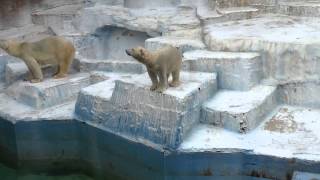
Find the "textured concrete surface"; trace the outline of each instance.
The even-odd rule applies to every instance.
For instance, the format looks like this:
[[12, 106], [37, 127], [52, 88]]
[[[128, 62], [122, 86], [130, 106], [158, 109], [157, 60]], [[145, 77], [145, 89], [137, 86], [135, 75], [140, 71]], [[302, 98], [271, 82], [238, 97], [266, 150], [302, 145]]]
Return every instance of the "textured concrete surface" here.
[[256, 53], [222, 52], [217, 52], [202, 50], [197, 50], [195, 51], [190, 51], [183, 54], [184, 58], [183, 65], [183, 70], [206, 72], [216, 72], [218, 76], [218, 86], [220, 89], [241, 90], [250, 90], [254, 86], [259, 84], [262, 77], [262, 63], [261, 59], [260, 54]]
[[300, 107], [287, 106], [280, 106], [261, 123], [258, 128], [247, 134], [238, 134], [226, 130], [222, 128], [218, 128], [213, 126], [201, 125], [193, 129], [193, 131], [188, 138], [184, 141], [180, 147], [182, 149], [190, 151], [203, 151], [214, 148], [215, 149], [241, 149], [250, 151], [256, 154], [262, 154], [276, 157], [291, 158], [295, 158], [303, 160], [318, 161], [320, 158], [318, 153], [320, 147], [319, 145], [320, 137], [318, 129], [320, 124], [318, 120], [320, 113], [319, 109], [315, 109]]
[[19, 81], [11, 85], [6, 91], [7, 94], [18, 101], [27, 105], [31, 106], [35, 108], [43, 108], [48, 107], [59, 104], [77, 97], [77, 94], [80, 90], [82, 88], [90, 85], [90, 75], [85, 73], [81, 73], [83, 74], [69, 75], [68, 77], [59, 79], [46, 79], [40, 83], [32, 83], [24, 81]]
[[[77, 0], [59, 1], [44, 0], [38, 5], [42, 7], [33, 13], [35, 22], [39, 26], [31, 25], [0, 32], [0, 39], [13, 38], [24, 40], [34, 40], [53, 34], [52, 30], [67, 37], [75, 43], [79, 59], [73, 64], [83, 71], [88, 71], [88, 76], [83, 87], [79, 81], [61, 85], [47, 82], [27, 89], [12, 86], [0, 95], [0, 156], [4, 161], [22, 164], [26, 166], [51, 167], [56, 170], [69, 167], [86, 172], [96, 168], [101, 173], [112, 173], [128, 179], [175, 179], [183, 177], [196, 179], [208, 176], [215, 179], [291, 179], [294, 171], [315, 173], [320, 172], [318, 120], [319, 114], [318, 88], [319, 70], [319, 34], [318, 1], [252, 0], [225, 0], [211, 1], [191, 0], [171, 1], [96, 0], [84, 3]], [[147, 74], [138, 75], [133, 73], [144, 73], [144, 68], [124, 54], [124, 49], [138, 45], [145, 46], [152, 50], [168, 45], [178, 46], [185, 56], [184, 66], [185, 70], [202, 72], [187, 72], [182, 74], [183, 84], [178, 88], [171, 88], [163, 94], [149, 92], [150, 81]], [[5, 65], [11, 72], [11, 82], [21, 71], [15, 71], [14, 61], [2, 55], [0, 66], [0, 78], [4, 78]], [[8, 96], [8, 91], [19, 94], [28, 93], [26, 99], [14, 96]], [[278, 12], [291, 15], [285, 16], [277, 14], [258, 15], [265, 12]], [[208, 76], [207, 72], [217, 72], [217, 78], [212, 74]], [[31, 102], [28, 98], [34, 100], [33, 106], [26, 105]], [[0, 81], [0, 89], [4, 87], [4, 82]], [[27, 16], [20, 19], [31, 20]], [[312, 16], [303, 18], [297, 16]], [[247, 132], [242, 134], [233, 132]], [[79, 94], [75, 103], [75, 97]]]
[[[80, 93], [76, 109], [77, 114], [81, 114], [79, 118], [85, 121], [94, 122], [103, 126], [115, 133], [125, 134], [137, 138], [143, 138], [157, 144], [172, 148], [174, 148], [181, 142], [183, 138], [193, 125], [199, 123], [201, 104], [207, 99], [213, 95], [217, 87], [215, 74], [207, 73], [181, 73], [182, 84], [176, 88], [169, 88], [162, 94], [150, 91], [151, 82], [147, 74], [140, 75], [119, 81], [115, 81], [115, 87], [112, 81], [110, 85], [108, 80], [95, 85], [94, 88], [90, 87]], [[109, 88], [103, 91], [98, 90], [102, 88]]]
[[276, 88], [271, 86], [258, 86], [248, 91], [242, 91], [244, 92], [236, 91], [220, 91], [210, 100], [203, 105], [202, 116], [202, 123], [214, 124], [213, 125], [237, 132], [244, 133], [255, 129], [264, 119], [277, 105]]
[[150, 50], [156, 50], [163, 47], [170, 45], [179, 48], [181, 52], [184, 52], [194, 50], [205, 49], [205, 45], [202, 41], [194, 39], [183, 38], [175, 37], [157, 37], [155, 38], [151, 38], [146, 40], [145, 45], [146, 48]]
[[294, 172], [294, 174], [292, 180], [320, 180], [320, 174], [309, 173], [307, 172], [301, 172], [298, 171]]
[[274, 15], [269, 15], [247, 20], [215, 24], [205, 27], [205, 41], [209, 49], [217, 51], [221, 50], [226, 51], [246, 52], [255, 51], [263, 53], [263, 67], [265, 76], [279, 80], [285, 80], [306, 79], [314, 76], [318, 77], [319, 63], [317, 59], [319, 51], [319, 30], [320, 28], [319, 23], [320, 19], [316, 18], [309, 18], [293, 17]]

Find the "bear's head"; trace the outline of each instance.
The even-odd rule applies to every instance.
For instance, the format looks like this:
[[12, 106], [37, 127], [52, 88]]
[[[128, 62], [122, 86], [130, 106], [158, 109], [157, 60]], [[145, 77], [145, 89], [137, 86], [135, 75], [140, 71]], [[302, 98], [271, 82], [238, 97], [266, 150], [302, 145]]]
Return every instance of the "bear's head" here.
[[144, 48], [139, 46], [139, 47], [134, 48], [130, 49], [126, 49], [126, 54], [133, 57], [134, 58], [140, 62], [145, 64], [148, 60], [148, 56], [149, 52]]
[[0, 48], [4, 50], [5, 51], [7, 51], [9, 47], [7, 41], [5, 40], [0, 40]]
[[18, 56], [19, 54], [19, 43], [15, 41], [11, 40], [0, 40], [0, 48], [7, 52], [9, 54], [14, 56]]

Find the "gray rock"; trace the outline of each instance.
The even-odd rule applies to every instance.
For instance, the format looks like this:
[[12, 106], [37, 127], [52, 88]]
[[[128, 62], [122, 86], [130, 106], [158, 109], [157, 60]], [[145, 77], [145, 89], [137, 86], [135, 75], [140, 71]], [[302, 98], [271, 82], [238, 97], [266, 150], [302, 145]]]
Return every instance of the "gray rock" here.
[[134, 138], [142, 138], [156, 144], [171, 148], [176, 148], [181, 142], [193, 125], [199, 123], [201, 104], [216, 92], [217, 87], [215, 74], [209, 73], [189, 73], [185, 72], [181, 74], [182, 84], [176, 88], [170, 88], [162, 94], [156, 93], [149, 90], [151, 83], [147, 74], [136, 76], [134, 78], [124, 79], [120, 81], [111, 82], [105, 81], [88, 88], [81, 91], [76, 108], [76, 112], [81, 120], [102, 126], [113, 132], [127, 135]]
[[176, 37], [158, 37], [154, 38], [151, 38], [146, 40], [145, 45], [146, 48], [150, 50], [156, 50], [163, 47], [170, 45], [176, 47], [177, 47], [183, 52], [194, 50], [205, 49], [205, 45], [204, 44], [201, 40], [191, 39], [182, 38]]
[[262, 61], [259, 53], [228, 52], [217, 52], [202, 50], [198, 50], [194, 51], [190, 51], [183, 54], [184, 58], [183, 65], [183, 69], [189, 71], [212, 72], [216, 72], [218, 76], [218, 87], [222, 89], [239, 90], [248, 90], [260, 83], [260, 81], [262, 78]]
[[82, 88], [90, 85], [90, 75], [86, 73], [81, 73], [83, 74], [69, 75], [68, 77], [60, 79], [46, 79], [40, 83], [32, 83], [21, 81], [15, 83], [6, 89], [6, 94], [17, 100], [17, 101], [35, 108], [45, 108], [53, 106], [75, 98], [80, 90]]
[[245, 133], [250, 131], [257, 127], [264, 119], [277, 105], [276, 88], [272, 86], [258, 86], [247, 92], [239, 91], [220, 91], [210, 100], [203, 105], [202, 116], [202, 122], [215, 125], [215, 126], [222, 127], [229, 130], [241, 133]]

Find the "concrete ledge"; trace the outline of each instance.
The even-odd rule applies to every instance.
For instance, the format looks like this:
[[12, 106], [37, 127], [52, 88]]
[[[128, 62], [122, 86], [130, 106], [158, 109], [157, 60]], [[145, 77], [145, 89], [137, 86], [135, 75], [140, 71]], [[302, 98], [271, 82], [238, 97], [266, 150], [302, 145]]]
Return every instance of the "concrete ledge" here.
[[90, 75], [85, 73], [80, 74], [70, 75], [68, 77], [60, 79], [46, 79], [40, 83], [31, 83], [22, 81], [15, 83], [9, 87], [6, 91], [7, 94], [15, 99], [20, 102], [35, 108], [44, 108], [59, 104], [76, 97], [81, 88], [85, 87], [90, 85]]
[[35, 41], [40, 40], [46, 37], [51, 36], [56, 34], [50, 29], [50, 28], [42, 26], [30, 24], [31, 25], [22, 26], [24, 27], [13, 28], [3, 31], [1, 31], [0, 35], [0, 39], [13, 39], [21, 41]]
[[191, 51], [184, 53], [183, 69], [191, 71], [210, 72], [216, 72], [218, 75], [218, 84], [219, 88], [223, 89], [238, 90], [248, 90], [258, 84], [262, 78], [262, 61], [260, 55], [257, 53], [226, 52], [217, 52], [202, 50], [197, 50], [195, 51]]
[[[199, 122], [200, 114], [200, 108], [203, 102], [213, 95], [217, 88], [216, 79], [215, 74], [209, 73], [185, 73], [181, 74], [182, 85], [176, 88], [170, 88], [162, 94], [156, 93], [149, 90], [151, 83], [147, 74], [139, 75], [132, 78], [115, 81], [115, 85], [107, 81], [94, 85], [95, 88], [89, 87], [80, 92], [76, 108], [76, 112], [82, 120], [101, 125], [106, 128], [115, 133], [124, 134], [137, 138], [142, 138], [169, 148], [174, 148], [181, 143], [183, 138], [192, 126]], [[105, 91], [100, 88], [108, 87]]]
[[220, 91], [210, 100], [204, 104], [202, 114], [202, 123], [214, 124], [216, 126], [225, 128], [236, 132], [245, 133], [257, 127], [271, 111], [275, 108], [277, 104], [276, 95], [276, 88], [271, 86], [258, 86], [246, 92], [234, 91]]
[[127, 60], [129, 61], [115, 60], [102, 60], [90, 59], [78, 58], [77, 61], [78, 67], [76, 68], [82, 71], [86, 72], [95, 71], [116, 72], [121, 73], [135, 73], [133, 74], [141, 73], [139, 74], [146, 72], [145, 66], [142, 64], [132, 60], [133, 61]]
[[18, 80], [22, 80], [22, 79], [27, 77], [28, 70], [27, 66], [23, 63], [18, 62], [16, 63], [8, 63], [5, 67], [5, 80], [7, 84], [12, 84], [12, 83], [17, 81]]
[[319, 17], [320, 15], [320, 3], [319, 1], [301, 0], [300, 1], [286, 2], [280, 2], [278, 6], [278, 9], [279, 13], [280, 13], [293, 16], [302, 16], [315, 17]]
[[306, 81], [302, 81], [290, 82], [279, 85], [279, 100], [284, 104], [286, 104], [294, 106], [299, 106], [315, 108], [320, 108], [320, 101], [318, 97], [319, 97], [320, 89], [320, 83], [319, 79], [314, 79], [316, 80]]
[[90, 122], [94, 124], [100, 124], [111, 116], [111, 112], [113, 111], [114, 107], [110, 100], [115, 86], [115, 81], [118, 80], [132, 79], [133, 77], [138, 75], [119, 73], [103, 73], [104, 78], [105, 80], [96, 84], [87, 87], [82, 89], [79, 94], [76, 104], [75, 109], [75, 113], [78, 119]]
[[181, 51], [184, 52], [194, 50], [205, 49], [206, 46], [205, 45], [201, 40], [192, 39], [188, 39], [175, 37], [158, 37], [154, 38], [151, 38], [146, 40], [145, 45], [146, 48], [150, 50], [156, 50], [162, 47], [170, 45], [180, 48]]
[[74, 32], [76, 31], [74, 25], [73, 27], [72, 21], [78, 14], [79, 16], [79, 12], [83, 5], [79, 4], [74, 4], [76, 5], [66, 5], [58, 7], [52, 8], [46, 10], [38, 11], [32, 13], [32, 21], [34, 24], [47, 26], [52, 28], [54, 32], [60, 35], [66, 32]]
[[292, 180], [320, 180], [320, 174], [316, 174], [312, 173], [304, 172], [295, 171], [293, 175]]
[[261, 52], [262, 54], [264, 76], [267, 78], [272, 78], [278, 80], [292, 80], [300, 78], [309, 78], [313, 76], [319, 76], [319, 70], [320, 64], [318, 60], [320, 50], [319, 30], [319, 18], [312, 18], [294, 17], [279, 15], [264, 15], [256, 18], [245, 20], [213, 24], [204, 28], [204, 35], [205, 42], [210, 50], [217, 51], [248, 52]]

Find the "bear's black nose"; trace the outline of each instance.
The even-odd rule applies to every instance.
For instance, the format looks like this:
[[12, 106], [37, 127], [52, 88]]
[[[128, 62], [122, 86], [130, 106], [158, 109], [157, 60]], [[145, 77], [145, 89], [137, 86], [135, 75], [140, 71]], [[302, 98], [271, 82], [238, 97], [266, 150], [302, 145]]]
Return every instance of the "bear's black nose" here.
[[129, 49], [126, 49], [125, 51], [127, 55], [131, 56], [131, 53]]

